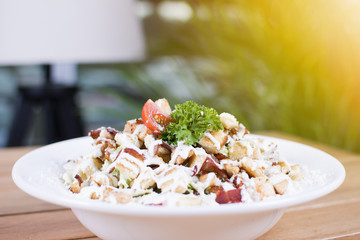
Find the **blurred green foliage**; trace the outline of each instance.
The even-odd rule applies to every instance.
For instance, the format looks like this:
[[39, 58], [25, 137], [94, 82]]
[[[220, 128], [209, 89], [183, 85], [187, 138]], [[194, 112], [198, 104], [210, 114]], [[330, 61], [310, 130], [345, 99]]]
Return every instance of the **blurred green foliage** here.
[[[359, 4], [353, 1], [320, 0], [308, 1], [240, 1], [200, 0], [187, 2], [192, 9], [192, 17], [186, 21], [170, 21], [164, 19], [156, 12], [143, 20], [148, 49], [148, 58], [143, 63], [117, 67], [123, 85], [119, 88], [103, 88], [105, 93], [115, 97], [119, 102], [132, 107], [110, 110], [119, 116], [131, 118], [139, 117], [142, 105], [148, 97], [154, 99], [166, 97], [172, 105], [192, 99], [199, 103], [214, 107], [219, 112], [226, 111], [232, 113], [252, 131], [267, 130], [277, 130], [297, 135], [354, 151], [360, 152], [360, 110], [359, 84], [360, 70], [356, 67], [360, 62], [360, 25], [357, 19], [360, 13]], [[156, 9], [163, 1], [149, 1]]]

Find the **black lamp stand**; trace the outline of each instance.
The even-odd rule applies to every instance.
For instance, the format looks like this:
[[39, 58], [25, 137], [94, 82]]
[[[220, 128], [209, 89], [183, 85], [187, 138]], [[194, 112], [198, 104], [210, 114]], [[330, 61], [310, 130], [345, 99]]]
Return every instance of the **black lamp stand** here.
[[21, 85], [18, 89], [18, 98], [15, 112], [8, 137], [7, 145], [8, 147], [25, 145], [34, 115], [34, 109], [39, 107], [44, 111], [45, 121], [44, 127], [45, 129], [45, 140], [44, 144], [47, 144], [67, 139], [81, 136], [84, 134], [82, 121], [75, 99], [78, 89], [76, 86], [70, 86], [55, 84], [52, 82], [51, 65], [45, 65], [43, 66], [45, 73], [45, 83], [40, 86], [25, 87]]

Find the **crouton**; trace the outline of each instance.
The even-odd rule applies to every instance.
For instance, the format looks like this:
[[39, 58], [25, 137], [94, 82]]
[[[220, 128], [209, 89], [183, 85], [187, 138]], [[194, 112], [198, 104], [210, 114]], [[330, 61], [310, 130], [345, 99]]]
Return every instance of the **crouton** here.
[[121, 133], [119, 132], [115, 137], [116, 144], [118, 144], [120, 146], [125, 145], [130, 143], [134, 145], [139, 148], [142, 146], [142, 142], [138, 139], [138, 137], [129, 133], [123, 132], [125, 133]]
[[281, 171], [285, 173], [286, 174], [288, 174], [289, 173], [291, 169], [290, 165], [285, 162], [280, 162], [277, 164], [281, 167]]
[[276, 194], [273, 185], [264, 177], [259, 177], [254, 179], [255, 182], [257, 191], [260, 195], [261, 200], [267, 197], [275, 196]]
[[[139, 172], [139, 169], [137, 165], [133, 163], [129, 162], [131, 163], [124, 164], [124, 162], [120, 162], [116, 164], [116, 167], [119, 171], [123, 178], [128, 179], [134, 179], [138, 176]], [[130, 164], [130, 167], [127, 166], [127, 164]]]
[[135, 129], [135, 133], [139, 140], [143, 142], [146, 136], [150, 135], [151, 133], [150, 129], [149, 129], [143, 124], [139, 125], [138, 124], [136, 131]]
[[100, 197], [96, 192], [92, 192], [90, 198], [93, 199], [99, 199]]
[[261, 151], [259, 147], [257, 146], [255, 146], [253, 152], [252, 158], [255, 159], [260, 159], [261, 155]]
[[276, 192], [277, 193], [281, 195], [283, 195], [286, 191], [289, 183], [288, 180], [285, 179], [281, 181], [280, 182], [273, 185]]
[[157, 168], [155, 171], [158, 177], [156, 181], [158, 187], [164, 192], [172, 192], [183, 193], [187, 191], [188, 189], [187, 190], [188, 185], [191, 180], [191, 177], [189, 177], [189, 173], [186, 171], [190, 171], [192, 170], [182, 166], [172, 165], [174, 166], [168, 166], [165, 168]]
[[[116, 167], [119, 171], [123, 178], [128, 179], [134, 179], [139, 175], [140, 171], [141, 168], [145, 166], [143, 162], [144, 160], [143, 156], [134, 150], [135, 149], [125, 148], [123, 152], [128, 154], [132, 156], [130, 156], [123, 154], [120, 155], [120, 159], [118, 161], [117, 159]], [[125, 150], [128, 149], [128, 152]], [[133, 150], [135, 151], [131, 151], [132, 150]]]
[[[173, 191], [179, 193], [183, 193], [187, 191], [187, 188], [183, 186], [177, 185], [174, 179], [169, 179], [169, 180], [159, 185], [159, 188], [163, 190], [166, 189], [173, 189]], [[173, 188], [170, 186], [174, 185], [175, 187]]]
[[197, 166], [197, 168], [199, 171], [201, 167], [205, 161], [207, 157], [206, 155], [198, 155], [194, 154], [193, 157], [192, 155], [189, 161], [189, 167], [193, 167]]
[[242, 142], [237, 141], [235, 142], [233, 142], [229, 147], [229, 155], [230, 159], [235, 160], [239, 160], [245, 157], [249, 156], [248, 148], [245, 146], [240, 143]]
[[187, 154], [176, 154], [176, 152], [174, 152], [172, 158], [176, 159], [175, 160], [174, 163], [179, 165], [183, 163], [187, 160], [191, 158], [194, 154], [194, 150], [192, 149], [187, 152], [184, 152]]
[[220, 116], [220, 120], [225, 129], [232, 129], [239, 128], [239, 123], [233, 115], [228, 113], [221, 113]]
[[177, 198], [176, 205], [179, 206], [197, 206], [202, 204], [202, 199], [191, 196], [189, 196], [183, 195], [185, 196], [181, 196], [178, 200]]
[[127, 122], [124, 128], [123, 132], [126, 133], [133, 134], [138, 137], [138, 139], [142, 142], [144, 141], [145, 137], [151, 134], [151, 131], [144, 125], [142, 120], [140, 119], [135, 120], [137, 121], [132, 120]]
[[146, 179], [142, 179], [140, 183], [140, 189], [147, 189], [151, 187], [155, 184], [155, 180], [152, 178], [144, 178]]
[[127, 203], [131, 201], [132, 197], [132, 195], [124, 192], [116, 191], [111, 188], [106, 188], [103, 193], [104, 199], [104, 200], [108, 200], [112, 197], [115, 198], [116, 202], [119, 203]]
[[146, 148], [149, 150], [149, 154], [152, 156], [156, 156], [161, 157], [163, 161], [167, 163], [170, 161], [171, 157], [171, 153], [172, 149], [171, 146], [161, 140], [157, 139], [157, 141], [153, 135], [147, 135], [144, 139], [144, 143]]
[[114, 140], [115, 135], [119, 132], [112, 128], [108, 128], [102, 127], [95, 130], [93, 130], [89, 132], [89, 136], [90, 136], [94, 139], [98, 139], [98, 138]]
[[168, 163], [170, 161], [171, 157], [171, 151], [167, 148], [161, 145], [158, 145], [157, 149], [155, 151], [155, 155], [156, 155], [162, 158], [164, 162]]
[[217, 131], [213, 132], [207, 132], [204, 137], [200, 139], [199, 144], [200, 146], [204, 148], [207, 153], [211, 154], [215, 154], [219, 152], [220, 150], [225, 144], [227, 140], [228, 136], [224, 131]]
[[144, 190], [149, 188], [153, 186], [155, 183], [155, 173], [150, 169], [152, 168], [146, 168], [146, 170], [141, 173], [140, 174], [134, 181], [132, 187], [136, 189], [140, 189]]
[[94, 182], [95, 183], [99, 186], [103, 186], [101, 185], [108, 186], [108, 185], [111, 186], [116, 187], [117, 185], [117, 178], [109, 174], [104, 173], [100, 172], [97, 172], [90, 176], [90, 182]]
[[243, 158], [245, 159], [241, 160], [241, 168], [242, 168], [247, 172], [249, 176], [254, 177], [263, 177], [264, 175], [263, 170], [261, 168], [257, 167], [255, 162], [254, 161], [254, 160], [247, 158]]
[[291, 166], [291, 168], [289, 174], [290, 178], [293, 180], [301, 180], [303, 177], [300, 166], [298, 164]]
[[124, 127], [123, 131], [124, 133], [128, 133], [132, 134], [135, 130], [138, 125], [138, 123], [134, 120], [129, 120], [131, 121], [127, 121]]
[[240, 171], [240, 170], [239, 166], [236, 165], [230, 162], [226, 162], [228, 163], [224, 163], [223, 165], [228, 176], [230, 177], [239, 173]]
[[74, 193], [80, 193], [81, 187], [80, 189], [80, 185], [78, 181], [76, 181], [70, 186], [69, 190]]
[[113, 196], [114, 195], [117, 202], [118, 203], [127, 203], [131, 201], [132, 197], [133, 196], [127, 193], [121, 192], [113, 192]]
[[[162, 189], [166, 188], [171, 185], [176, 185], [176, 182], [174, 178], [170, 178], [170, 179], [166, 181], [162, 184], [160, 184], [160, 188]], [[176, 174], [176, 172], [180, 169], [173, 167], [166, 170], [165, 169], [164, 176], [164, 177]], [[187, 189], [183, 187], [179, 186], [178, 185], [175, 189], [175, 192], [182, 193], [186, 191]]]
[[201, 175], [199, 178], [200, 182], [201, 182], [205, 184], [204, 188], [206, 188], [214, 186], [216, 183], [216, 175], [213, 173], [207, 173], [209, 174]]
[[194, 147], [190, 145], [180, 144], [182, 145], [178, 145], [174, 150], [171, 155], [171, 158], [170, 163], [179, 165], [183, 163], [194, 155], [195, 151], [194, 152]]

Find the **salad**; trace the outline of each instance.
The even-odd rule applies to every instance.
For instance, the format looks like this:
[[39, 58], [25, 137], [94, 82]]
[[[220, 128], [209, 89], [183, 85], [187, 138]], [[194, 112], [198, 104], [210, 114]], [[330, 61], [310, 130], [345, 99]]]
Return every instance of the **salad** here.
[[71, 159], [64, 165], [65, 171], [63, 178], [65, 187], [72, 193], [78, 197], [122, 204], [134, 204], [172, 206], [215, 205], [222, 204], [259, 201], [296, 191], [304, 178], [302, 168], [298, 165], [291, 165], [280, 155], [276, 144], [266, 140], [248, 135], [249, 131], [232, 115], [228, 113], [218, 114], [215, 109], [199, 105], [191, 101], [176, 105], [172, 111], [166, 98], [155, 101], [149, 100], [144, 105], [141, 118], [129, 120], [121, 132], [109, 127], [102, 127], [92, 131], [88, 134], [93, 140], [91, 152], [76, 159]]

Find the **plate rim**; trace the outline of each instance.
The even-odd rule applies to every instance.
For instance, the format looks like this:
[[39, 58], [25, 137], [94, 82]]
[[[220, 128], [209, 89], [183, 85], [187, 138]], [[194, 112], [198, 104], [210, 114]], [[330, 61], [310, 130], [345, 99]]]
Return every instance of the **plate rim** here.
[[308, 145], [292, 141], [274, 137], [270, 137], [261, 135], [251, 134], [251, 136], [258, 137], [270, 140], [274, 142], [284, 142], [289, 144], [293, 144], [307, 148], [310, 150], [319, 152], [334, 162], [336, 166], [336, 170], [339, 174], [331, 184], [326, 184], [310, 191], [301, 192], [303, 197], [299, 198], [299, 194], [290, 195], [280, 199], [278, 198], [265, 200], [257, 202], [225, 204], [217, 206], [186, 206], [182, 207], [178, 206], [168, 206], [164, 207], [160, 206], [146, 206], [138, 204], [125, 204], [127, 205], [109, 203], [91, 200], [86, 200], [64, 196], [58, 197], [43, 192], [38, 189], [27, 182], [19, 174], [19, 169], [24, 161], [29, 161], [28, 158], [35, 153], [50, 147], [56, 147], [57, 144], [70, 144], [77, 141], [89, 141], [90, 136], [80, 137], [54, 143], [40, 147], [24, 155], [16, 161], [12, 169], [12, 178], [15, 183], [21, 190], [34, 197], [50, 203], [66, 207], [118, 215], [149, 216], [167, 216], [195, 216], [233, 214], [245, 214], [262, 212], [282, 209], [310, 201], [325, 196], [339, 187], [345, 179], [346, 175], [344, 166], [335, 158], [329, 154], [323, 151]]

